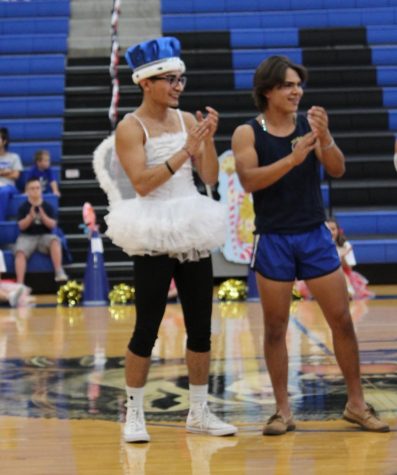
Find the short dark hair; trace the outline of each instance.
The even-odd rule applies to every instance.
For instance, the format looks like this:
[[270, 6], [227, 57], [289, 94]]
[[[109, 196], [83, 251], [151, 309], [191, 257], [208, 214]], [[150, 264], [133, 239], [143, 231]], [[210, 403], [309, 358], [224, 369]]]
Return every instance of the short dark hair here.
[[34, 159], [34, 163], [36, 163], [42, 159], [44, 155], [46, 155], [50, 156], [49, 151], [44, 149], [40, 149], [35, 152]]
[[41, 183], [39, 179], [40, 178], [31, 177], [33, 178], [29, 178], [25, 183], [25, 189], [30, 183], [34, 182], [38, 182]]
[[1, 127], [0, 130], [0, 135], [3, 141], [7, 142], [6, 143], [4, 146], [5, 149], [8, 150], [9, 140], [9, 133], [8, 128], [4, 127]]
[[287, 56], [271, 56], [260, 63], [255, 72], [253, 80], [253, 96], [256, 107], [262, 112], [267, 108], [267, 99], [264, 94], [275, 87], [280, 86], [284, 83], [287, 69], [289, 68], [294, 70], [298, 75], [303, 83], [307, 81], [308, 74], [306, 68], [301, 65], [295, 64]]

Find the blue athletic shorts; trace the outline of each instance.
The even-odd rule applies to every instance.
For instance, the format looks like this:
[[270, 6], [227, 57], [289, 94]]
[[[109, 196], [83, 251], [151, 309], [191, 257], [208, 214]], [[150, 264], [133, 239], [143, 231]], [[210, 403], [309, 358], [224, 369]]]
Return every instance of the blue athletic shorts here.
[[324, 223], [309, 232], [294, 234], [278, 234], [270, 233], [256, 236], [251, 264], [251, 267], [261, 275], [272, 280], [281, 281], [289, 281], [310, 279], [326, 275], [336, 270], [340, 265], [340, 260], [334, 243], [332, 240], [331, 233]]

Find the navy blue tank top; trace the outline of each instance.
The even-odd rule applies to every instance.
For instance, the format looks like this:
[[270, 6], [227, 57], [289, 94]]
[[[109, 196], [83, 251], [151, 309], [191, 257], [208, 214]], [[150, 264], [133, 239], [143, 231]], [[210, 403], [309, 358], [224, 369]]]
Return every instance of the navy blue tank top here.
[[[325, 221], [325, 215], [320, 184], [320, 163], [312, 151], [301, 165], [296, 166], [274, 184], [253, 193], [255, 216], [255, 234], [270, 233], [290, 234], [304, 232], [314, 228]], [[304, 116], [298, 116], [296, 127], [293, 133], [286, 137], [277, 137], [265, 132], [255, 118], [247, 122], [253, 128], [255, 136], [255, 148], [257, 153], [259, 166], [269, 165], [290, 154], [295, 140], [311, 130], [307, 120]]]

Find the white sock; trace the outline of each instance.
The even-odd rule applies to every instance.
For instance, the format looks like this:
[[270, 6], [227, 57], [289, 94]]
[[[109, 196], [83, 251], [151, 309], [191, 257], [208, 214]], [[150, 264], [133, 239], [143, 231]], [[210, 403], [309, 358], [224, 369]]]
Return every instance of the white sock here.
[[142, 409], [143, 409], [144, 387], [137, 388], [126, 386], [127, 400], [127, 404], [130, 406], [136, 407]]
[[189, 384], [189, 393], [190, 407], [197, 404], [204, 404], [207, 402], [208, 396], [208, 384], [202, 385], [195, 385]]

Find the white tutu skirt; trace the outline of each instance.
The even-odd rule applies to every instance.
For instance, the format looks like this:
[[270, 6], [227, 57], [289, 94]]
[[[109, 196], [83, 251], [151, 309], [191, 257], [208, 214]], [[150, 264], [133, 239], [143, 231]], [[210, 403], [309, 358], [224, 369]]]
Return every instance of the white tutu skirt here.
[[198, 193], [192, 195], [164, 200], [146, 197], [141, 197], [117, 202], [110, 207], [109, 214], [104, 217], [108, 227], [106, 234], [112, 241], [116, 245], [129, 255], [152, 255], [167, 254], [172, 256], [185, 255], [184, 259], [191, 260], [192, 254], [209, 255], [208, 251], [212, 250], [222, 245], [226, 238], [227, 211], [225, 205]]

